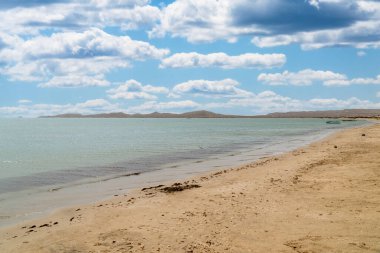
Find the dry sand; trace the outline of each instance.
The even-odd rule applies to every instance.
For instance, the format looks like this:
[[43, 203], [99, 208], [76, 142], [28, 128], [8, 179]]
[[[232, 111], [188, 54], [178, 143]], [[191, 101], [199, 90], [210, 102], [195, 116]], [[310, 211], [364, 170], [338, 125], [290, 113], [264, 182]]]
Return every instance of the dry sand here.
[[380, 124], [342, 131], [324, 140], [284, 155], [262, 159], [258, 162], [192, 179], [185, 183], [165, 190], [178, 190], [191, 187], [182, 191], [164, 192], [162, 187], [136, 191], [128, 196], [119, 196], [107, 201], [93, 205], [67, 209], [42, 219], [0, 231], [0, 252], [214, 252], [380, 252]]

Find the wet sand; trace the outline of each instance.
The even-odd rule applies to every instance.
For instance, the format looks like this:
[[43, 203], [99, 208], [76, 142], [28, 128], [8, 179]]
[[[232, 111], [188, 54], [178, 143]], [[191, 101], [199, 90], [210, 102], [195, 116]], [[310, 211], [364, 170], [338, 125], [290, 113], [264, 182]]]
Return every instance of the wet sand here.
[[137, 190], [127, 195], [117, 196], [110, 200], [91, 205], [75, 207], [59, 211], [47, 217], [10, 228], [0, 230], [0, 252], [376, 252], [380, 252], [380, 124], [342, 131], [326, 139], [283, 155], [261, 159], [257, 162], [234, 168], [206, 174], [181, 182]]

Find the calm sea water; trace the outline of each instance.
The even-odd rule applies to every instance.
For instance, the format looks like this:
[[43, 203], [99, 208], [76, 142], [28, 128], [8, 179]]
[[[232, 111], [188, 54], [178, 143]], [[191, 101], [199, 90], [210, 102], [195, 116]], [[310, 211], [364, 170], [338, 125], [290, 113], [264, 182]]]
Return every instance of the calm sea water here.
[[[188, 172], [193, 164], [222, 157], [232, 153], [244, 151], [259, 155], [286, 151], [298, 145], [302, 145], [340, 128], [362, 125], [362, 121], [344, 122], [339, 125], [328, 125], [325, 120], [317, 119], [0, 119], [0, 222], [13, 217], [9, 213], [17, 213], [22, 216], [29, 211], [20, 202], [32, 196], [38, 201], [38, 194], [62, 188], [68, 188], [125, 176], [138, 172], [144, 174], [154, 171], [159, 174], [160, 169], [179, 170], [179, 164], [185, 164]], [[41, 206], [35, 208], [34, 212], [46, 207]]]

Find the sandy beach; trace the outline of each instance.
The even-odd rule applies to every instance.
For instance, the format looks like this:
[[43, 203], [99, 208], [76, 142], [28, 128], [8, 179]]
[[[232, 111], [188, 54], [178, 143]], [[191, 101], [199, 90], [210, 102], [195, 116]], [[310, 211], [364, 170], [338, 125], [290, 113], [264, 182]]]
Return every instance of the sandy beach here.
[[144, 189], [138, 189], [130, 194], [115, 197], [109, 200], [92, 205], [80, 206], [59, 211], [47, 217], [13, 227], [0, 230], [0, 252], [194, 252], [372, 252], [380, 253], [380, 124], [341, 131], [323, 140], [283, 155], [264, 158], [256, 162], [242, 166], [202, 175], [184, 182], [173, 182]]

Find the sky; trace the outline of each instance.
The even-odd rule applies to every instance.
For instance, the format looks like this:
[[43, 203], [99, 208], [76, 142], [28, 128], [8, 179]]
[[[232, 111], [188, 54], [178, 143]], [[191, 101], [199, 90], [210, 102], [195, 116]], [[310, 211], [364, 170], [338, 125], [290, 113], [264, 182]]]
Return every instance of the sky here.
[[0, 2], [0, 117], [34, 117], [67, 113], [89, 114], [115, 112], [133, 113], [170, 112], [178, 113], [199, 110], [207, 110], [219, 113], [249, 115], [255, 115], [273, 112], [346, 109], [355, 108], [380, 108], [380, 0], [368, 0], [182, 0], [15, 0]]

